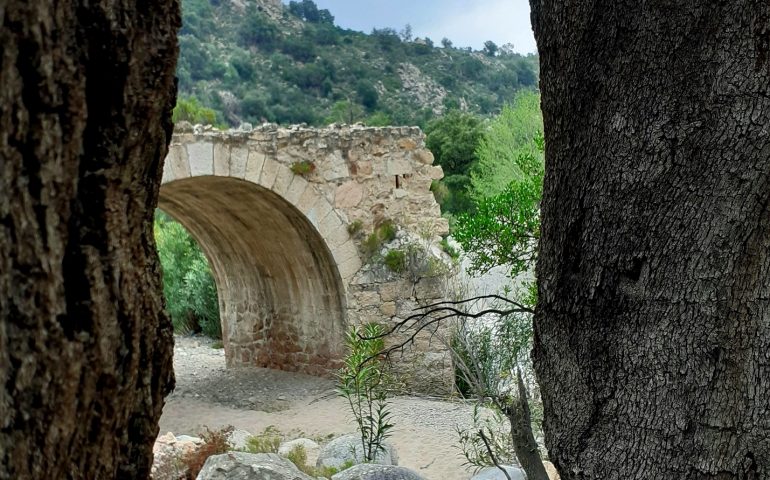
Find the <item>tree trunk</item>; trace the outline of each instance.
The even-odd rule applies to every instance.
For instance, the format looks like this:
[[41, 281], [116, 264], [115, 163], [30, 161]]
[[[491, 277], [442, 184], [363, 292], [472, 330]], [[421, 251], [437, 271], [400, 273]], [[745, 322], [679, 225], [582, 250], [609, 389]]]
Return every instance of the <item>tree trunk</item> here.
[[172, 131], [171, 112], [175, 99], [176, 32], [181, 22], [177, 0], [137, 2], [122, 0], [13, 0], [0, 3], [0, 257], [0, 479], [92, 479], [148, 477], [164, 396], [173, 388], [171, 323], [163, 311], [159, 268], [152, 232], [152, 221], [165, 154]]
[[532, 430], [531, 415], [527, 389], [522, 378], [521, 371], [517, 370], [517, 398], [511, 400], [504, 412], [510, 422], [512, 442], [517, 459], [527, 476], [527, 480], [545, 480], [549, 479], [540, 455], [540, 451]]
[[550, 455], [564, 479], [770, 479], [770, 85], [770, 3], [757, 0], [679, 0], [633, 1], [532, 0], [532, 19], [540, 53], [542, 102], [546, 143], [546, 172], [542, 211], [542, 235], [537, 273], [540, 303], [536, 314], [534, 362], [544, 400], [546, 437]]

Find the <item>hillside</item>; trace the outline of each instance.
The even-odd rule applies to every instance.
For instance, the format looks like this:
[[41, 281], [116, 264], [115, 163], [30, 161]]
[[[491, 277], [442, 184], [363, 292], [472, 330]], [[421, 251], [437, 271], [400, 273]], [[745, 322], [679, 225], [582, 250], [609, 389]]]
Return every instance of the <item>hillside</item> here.
[[278, 0], [183, 0], [183, 26], [180, 34], [179, 85], [181, 98], [195, 97], [203, 106], [214, 109], [217, 123], [236, 126], [242, 122], [306, 123], [312, 125], [363, 121], [371, 125], [403, 124], [424, 126], [428, 120], [452, 107], [481, 114], [497, 113], [504, 102], [509, 101], [518, 89], [535, 87], [537, 80], [537, 56], [520, 56], [492, 45], [484, 51], [454, 48], [450, 42], [411, 38], [410, 33], [387, 28], [367, 34], [335, 27], [333, 12], [318, 9], [311, 0], [305, 0], [285, 6]]

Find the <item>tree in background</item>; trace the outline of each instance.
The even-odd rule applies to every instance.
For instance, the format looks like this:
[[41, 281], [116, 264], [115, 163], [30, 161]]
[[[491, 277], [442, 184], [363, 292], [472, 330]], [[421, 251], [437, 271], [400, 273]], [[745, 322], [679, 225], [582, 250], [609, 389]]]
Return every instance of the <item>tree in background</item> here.
[[476, 151], [483, 134], [483, 121], [476, 115], [458, 110], [451, 110], [446, 114], [430, 122], [426, 129], [426, 145], [434, 155], [436, 163], [443, 168], [445, 175], [443, 179], [432, 186], [435, 195], [444, 212], [456, 214], [473, 210], [473, 203], [469, 195], [470, 179], [468, 175], [471, 168], [477, 161]]
[[181, 23], [178, 1], [168, 0], [137, 2], [93, 0], [7, 0], [2, 3], [0, 18], [0, 85], [0, 291], [0, 479], [149, 479], [164, 398], [174, 386], [172, 365], [173, 335], [171, 322], [163, 310], [160, 270], [152, 233], [152, 218], [172, 129], [171, 115], [175, 102], [176, 35]]
[[540, 109], [540, 97], [537, 92], [525, 90], [518, 93], [511, 104], [506, 105], [498, 116], [493, 119], [480, 142], [476, 153], [479, 160], [471, 172], [472, 196], [477, 200], [499, 194], [514, 181], [528, 178], [534, 172], [523, 169], [534, 167], [538, 163], [527, 160], [533, 157], [542, 162], [542, 154], [535, 139], [543, 135], [542, 116]]
[[218, 339], [222, 337], [218, 299], [215, 281], [211, 273], [208, 261], [198, 245], [181, 224], [174, 221], [161, 211], [156, 212], [154, 232], [163, 273], [163, 292], [166, 299], [166, 308], [173, 322], [175, 330], [180, 333], [202, 333], [207, 336]]
[[186, 121], [195, 124], [213, 125], [217, 124], [216, 113], [214, 110], [204, 107], [200, 103], [196, 97], [179, 97], [173, 111], [172, 118], [175, 124], [181, 121]]
[[770, 68], [768, 4], [755, 1], [670, 0], [663, 2], [586, 2], [579, 0], [531, 0], [533, 25], [540, 53], [546, 144], [546, 171], [542, 205], [542, 229], [537, 274], [539, 283], [533, 358], [543, 397], [547, 446], [563, 480], [652, 478], [757, 480], [770, 478], [770, 267]]
[[484, 46], [483, 51], [485, 55], [492, 57], [496, 56], [496, 55], [498, 51], [498, 46], [493, 41], [489, 40], [484, 42]]

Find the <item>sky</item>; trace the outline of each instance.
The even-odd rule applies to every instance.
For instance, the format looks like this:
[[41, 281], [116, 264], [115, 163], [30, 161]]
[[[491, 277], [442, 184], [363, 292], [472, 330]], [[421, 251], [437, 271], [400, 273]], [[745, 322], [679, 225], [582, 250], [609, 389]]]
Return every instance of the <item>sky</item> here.
[[414, 37], [430, 37], [437, 46], [444, 37], [451, 39], [455, 47], [471, 47], [477, 50], [481, 49], [485, 41], [491, 40], [499, 46], [512, 42], [515, 51], [523, 54], [536, 52], [536, 48], [529, 18], [529, 0], [314, 0], [318, 7], [328, 9], [335, 18], [335, 24], [342, 27], [370, 33], [373, 27], [379, 28], [390, 27], [400, 31], [407, 23], [411, 25]]

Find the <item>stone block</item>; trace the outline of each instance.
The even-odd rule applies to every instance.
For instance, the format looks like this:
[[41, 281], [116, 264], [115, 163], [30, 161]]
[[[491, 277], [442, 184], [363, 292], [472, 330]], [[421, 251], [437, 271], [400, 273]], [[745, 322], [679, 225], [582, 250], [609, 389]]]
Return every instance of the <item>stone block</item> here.
[[266, 158], [263, 165], [261, 174], [258, 182], [257, 183], [267, 189], [272, 189], [279, 172], [283, 168], [288, 168], [269, 158]]
[[404, 157], [399, 156], [395, 156], [387, 159], [386, 163], [387, 173], [389, 175], [397, 175], [412, 174], [414, 171], [414, 167], [412, 163]]
[[[259, 184], [260, 177], [262, 173], [262, 169], [267, 156], [263, 151], [253, 148], [249, 148], [247, 156], [247, 160], [243, 168], [243, 178], [254, 183]], [[240, 158], [236, 161], [236, 156], [231, 154], [231, 175], [237, 176], [237, 165], [240, 165]]]
[[298, 176], [288, 168], [284, 166], [281, 166], [272, 189], [276, 193], [284, 198], [294, 178]]
[[209, 142], [197, 142], [187, 146], [187, 150], [189, 159], [190, 171], [191, 176], [213, 175], [213, 144]]
[[171, 165], [171, 170], [174, 179], [190, 178], [190, 170], [186, 148], [182, 145], [172, 145], [170, 148], [169, 153], [165, 161]]
[[350, 208], [358, 206], [362, 201], [364, 194], [364, 186], [355, 180], [351, 180], [340, 185], [335, 192], [335, 204], [337, 208]]
[[213, 148], [214, 168], [214, 175], [221, 176], [230, 176], [230, 146], [222, 142], [215, 143]]
[[417, 162], [428, 165], [432, 165], [434, 161], [434, 156], [431, 150], [424, 149], [413, 152], [413, 157]]
[[408, 138], [403, 138], [398, 141], [397, 144], [401, 149], [409, 151], [414, 150], [417, 146], [417, 142], [415, 142], [412, 138], [406, 137]]
[[230, 171], [229, 175], [236, 178], [246, 178], [246, 176], [249, 160], [250, 153], [248, 148], [244, 146], [235, 146], [230, 149], [229, 167]]
[[330, 181], [348, 177], [349, 173], [347, 163], [340, 151], [337, 150], [327, 155], [321, 165], [321, 174], [325, 180]]

